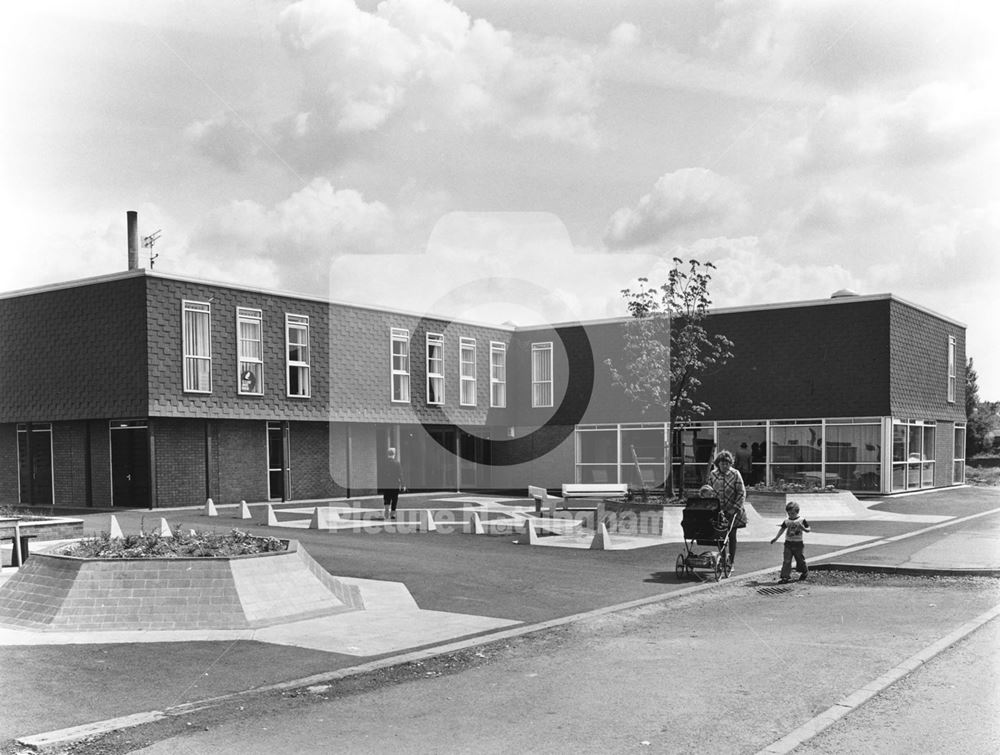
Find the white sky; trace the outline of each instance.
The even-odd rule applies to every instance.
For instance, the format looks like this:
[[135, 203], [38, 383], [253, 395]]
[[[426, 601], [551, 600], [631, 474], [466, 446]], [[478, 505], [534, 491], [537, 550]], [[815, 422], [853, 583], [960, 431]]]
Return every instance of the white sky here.
[[717, 307], [822, 298], [844, 287], [863, 293], [891, 292], [966, 323], [983, 399], [1000, 399], [1000, 316], [998, 304], [1000, 217], [1000, 10], [991, 2], [692, 0], [392, 0], [214, 1], [34, 0], [0, 9], [0, 208], [0, 291], [112, 272], [126, 268], [125, 210], [138, 209], [142, 235], [161, 229], [156, 270], [423, 312], [441, 306], [474, 320], [554, 321], [624, 315], [620, 291], [642, 274], [660, 283], [673, 256], [713, 261], [719, 267], [711, 289]]

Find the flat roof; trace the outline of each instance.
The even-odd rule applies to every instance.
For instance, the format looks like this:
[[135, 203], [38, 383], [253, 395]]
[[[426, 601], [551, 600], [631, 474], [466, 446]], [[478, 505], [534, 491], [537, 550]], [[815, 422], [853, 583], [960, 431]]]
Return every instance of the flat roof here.
[[[262, 288], [245, 284], [216, 281], [175, 274], [168, 274], [140, 268], [108, 274], [27, 288], [0, 293], [0, 300], [35, 294], [93, 285], [136, 277], [148, 277], [187, 282], [195, 284], [246, 291], [262, 294], [381, 312], [389, 312], [419, 318], [450, 320], [459, 319], [445, 315], [421, 313], [390, 307], [364, 305], [344, 302], [318, 296], [276, 289]], [[842, 305], [859, 302], [890, 300], [895, 301], [962, 328], [968, 328], [965, 323], [941, 314], [927, 307], [902, 298], [892, 293], [858, 294], [819, 299], [779, 302], [756, 305], [710, 308], [709, 314], [730, 314], [809, 307]], [[633, 318], [627, 315], [616, 317], [519, 326], [508, 323], [499, 324], [460, 319], [462, 323], [506, 331], [528, 331], [583, 324], [611, 324], [627, 322]]]

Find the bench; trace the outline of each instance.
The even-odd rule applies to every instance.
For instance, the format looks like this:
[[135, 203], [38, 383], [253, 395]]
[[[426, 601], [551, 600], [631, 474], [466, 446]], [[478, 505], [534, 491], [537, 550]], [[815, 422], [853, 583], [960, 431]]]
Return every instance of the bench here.
[[[19, 526], [15, 522], [12, 526], [5, 523], [0, 525], [0, 542], [11, 540], [12, 545], [11, 562], [10, 566], [20, 567], [28, 557], [29, 553], [29, 540], [38, 537], [33, 534], [22, 534]], [[0, 568], [2, 568], [2, 560], [0, 560]]]
[[549, 496], [547, 490], [542, 487], [528, 485], [528, 496], [534, 499], [535, 505], [535, 513], [541, 515], [543, 505], [547, 508], [550, 514], [554, 514], [555, 510], [555, 504], [563, 500], [555, 496]]
[[577, 483], [575, 484], [563, 484], [561, 489], [563, 498], [593, 498], [622, 497], [628, 495], [628, 484], [624, 483]]

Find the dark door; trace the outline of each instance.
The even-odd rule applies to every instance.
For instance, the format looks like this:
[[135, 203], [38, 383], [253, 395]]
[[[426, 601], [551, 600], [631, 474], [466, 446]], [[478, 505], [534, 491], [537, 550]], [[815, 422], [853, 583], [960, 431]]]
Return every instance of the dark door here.
[[267, 426], [269, 500], [284, 500], [285, 494], [285, 467], [284, 441], [281, 423], [277, 422], [269, 422]]
[[128, 422], [112, 423], [110, 430], [112, 486], [112, 505], [119, 507], [148, 507], [150, 503], [150, 461], [148, 428], [144, 425]]
[[50, 425], [20, 425], [17, 431], [20, 480], [19, 503], [34, 505], [40, 504], [49, 505], [53, 504], [52, 434]]

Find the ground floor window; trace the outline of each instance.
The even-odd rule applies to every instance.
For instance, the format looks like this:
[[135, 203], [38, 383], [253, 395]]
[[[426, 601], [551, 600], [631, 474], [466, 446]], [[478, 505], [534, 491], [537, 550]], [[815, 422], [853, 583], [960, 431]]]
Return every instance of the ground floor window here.
[[930, 421], [893, 419], [892, 428], [892, 473], [891, 488], [894, 492], [932, 487], [934, 483], [934, 473], [936, 453], [935, 446], [936, 423]]
[[666, 475], [665, 442], [665, 423], [633, 423], [631, 424], [585, 425], [578, 426], [576, 434], [576, 481], [582, 483], [625, 483], [634, 489], [652, 489], [662, 486]]
[[965, 480], [966, 433], [966, 425], [962, 424], [956, 424], [954, 428], [953, 478], [952, 481], [955, 484], [963, 484]]
[[683, 464], [684, 488], [698, 488], [707, 477], [712, 459], [722, 449], [734, 454], [737, 468], [748, 485], [781, 483], [826, 486], [861, 492], [882, 490], [882, 418], [876, 417], [778, 420], [708, 421], [689, 423], [674, 432], [672, 448], [673, 474], [679, 480]]

